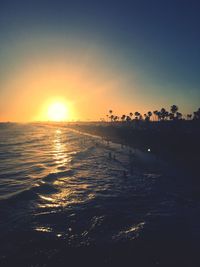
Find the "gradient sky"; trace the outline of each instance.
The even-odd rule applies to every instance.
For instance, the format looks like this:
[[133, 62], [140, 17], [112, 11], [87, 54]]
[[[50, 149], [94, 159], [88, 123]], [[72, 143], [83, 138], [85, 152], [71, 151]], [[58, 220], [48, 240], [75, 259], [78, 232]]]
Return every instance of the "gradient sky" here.
[[182, 112], [184, 114], [197, 110], [200, 105], [200, 9], [200, 2], [189, 0], [143, 0], [121, 1], [41, 0], [30, 0], [18, 1], [0, 0], [0, 121], [21, 121], [46, 120], [47, 109], [49, 104], [55, 101], [61, 101], [66, 102], [69, 110], [69, 119], [94, 120], [104, 117], [109, 109], [113, 109], [115, 113], [120, 114], [138, 111], [143, 113], [149, 110], [159, 109], [163, 107], [169, 109], [170, 105], [177, 104]]

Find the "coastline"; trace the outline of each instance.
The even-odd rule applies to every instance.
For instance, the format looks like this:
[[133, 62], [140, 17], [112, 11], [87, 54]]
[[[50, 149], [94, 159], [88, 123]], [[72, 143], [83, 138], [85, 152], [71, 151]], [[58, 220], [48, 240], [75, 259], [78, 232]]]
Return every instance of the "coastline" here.
[[76, 131], [100, 137], [105, 141], [121, 144], [123, 146], [128, 146], [134, 149], [138, 149], [144, 152], [148, 153], [148, 152], [152, 153], [157, 157], [162, 160], [164, 160], [185, 170], [191, 172], [196, 175], [199, 170], [200, 158], [200, 143], [198, 139], [199, 133], [198, 131], [185, 132], [181, 132], [178, 128], [166, 131], [162, 130], [146, 129], [137, 129], [130, 127], [127, 125], [118, 125], [87, 123], [83, 123], [79, 124], [71, 124], [67, 126], [70, 129], [76, 130]]

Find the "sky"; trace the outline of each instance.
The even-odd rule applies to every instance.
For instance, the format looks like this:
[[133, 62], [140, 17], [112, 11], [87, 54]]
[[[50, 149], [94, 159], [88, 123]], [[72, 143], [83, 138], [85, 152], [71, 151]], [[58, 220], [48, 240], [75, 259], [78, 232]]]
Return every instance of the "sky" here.
[[111, 108], [116, 115], [138, 111], [144, 113], [150, 110], [157, 110], [163, 107], [170, 109], [171, 104], [176, 104], [183, 114], [191, 113], [199, 108], [200, 104], [200, 15], [200, 2], [191, 0], [164, 0], [100, 1], [37, 0], [0, 0], [0, 121], [35, 121], [48, 120], [48, 108], [56, 102], [65, 104], [68, 111], [67, 120], [98, 120], [106, 116]]

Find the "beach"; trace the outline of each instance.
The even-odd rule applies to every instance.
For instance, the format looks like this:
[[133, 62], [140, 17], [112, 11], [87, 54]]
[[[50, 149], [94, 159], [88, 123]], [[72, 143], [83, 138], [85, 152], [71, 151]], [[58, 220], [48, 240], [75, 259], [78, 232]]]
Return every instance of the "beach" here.
[[159, 159], [162, 159], [175, 165], [176, 166], [187, 169], [195, 174], [199, 172], [200, 154], [200, 144], [199, 140], [200, 128], [199, 121], [187, 121], [183, 120], [179, 121], [147, 122], [137, 121], [130, 123], [123, 122], [95, 123], [77, 123], [69, 124], [69, 129], [74, 129], [80, 132], [88, 133], [96, 136], [100, 136], [104, 141], [110, 141], [121, 144], [123, 146], [128, 146], [135, 149], [137, 148], [144, 152], [149, 152], [154, 155]]

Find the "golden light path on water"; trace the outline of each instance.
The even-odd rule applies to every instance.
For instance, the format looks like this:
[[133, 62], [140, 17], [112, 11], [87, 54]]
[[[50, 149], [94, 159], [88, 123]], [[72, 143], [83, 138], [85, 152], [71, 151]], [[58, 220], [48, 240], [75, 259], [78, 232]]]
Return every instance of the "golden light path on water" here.
[[59, 129], [55, 131], [55, 134], [53, 142], [54, 153], [53, 155], [55, 162], [58, 166], [59, 168], [61, 167], [65, 167], [67, 163], [69, 160], [69, 158], [66, 158], [65, 147], [64, 141], [63, 143], [62, 140], [62, 135], [61, 137], [62, 131]]
[[[38, 204], [39, 208], [49, 208], [64, 207], [68, 206], [72, 204], [76, 204], [81, 203], [86, 201], [86, 198], [91, 199], [93, 196], [93, 194], [89, 194], [85, 199], [80, 196], [78, 191], [87, 190], [88, 186], [86, 183], [77, 184], [76, 178], [70, 175], [70, 176], [65, 177], [61, 177], [52, 182], [54, 186], [59, 189], [59, 192], [53, 193], [47, 196], [43, 195], [40, 195], [40, 198], [46, 202], [43, 204]], [[56, 176], [58, 170], [64, 171], [64, 176], [69, 172], [69, 175], [71, 171], [67, 169], [68, 164], [71, 160], [70, 152], [69, 155], [66, 151], [66, 144], [63, 140], [62, 134], [63, 134], [61, 129], [55, 130], [54, 138], [52, 141], [53, 159], [56, 166], [53, 172]]]

